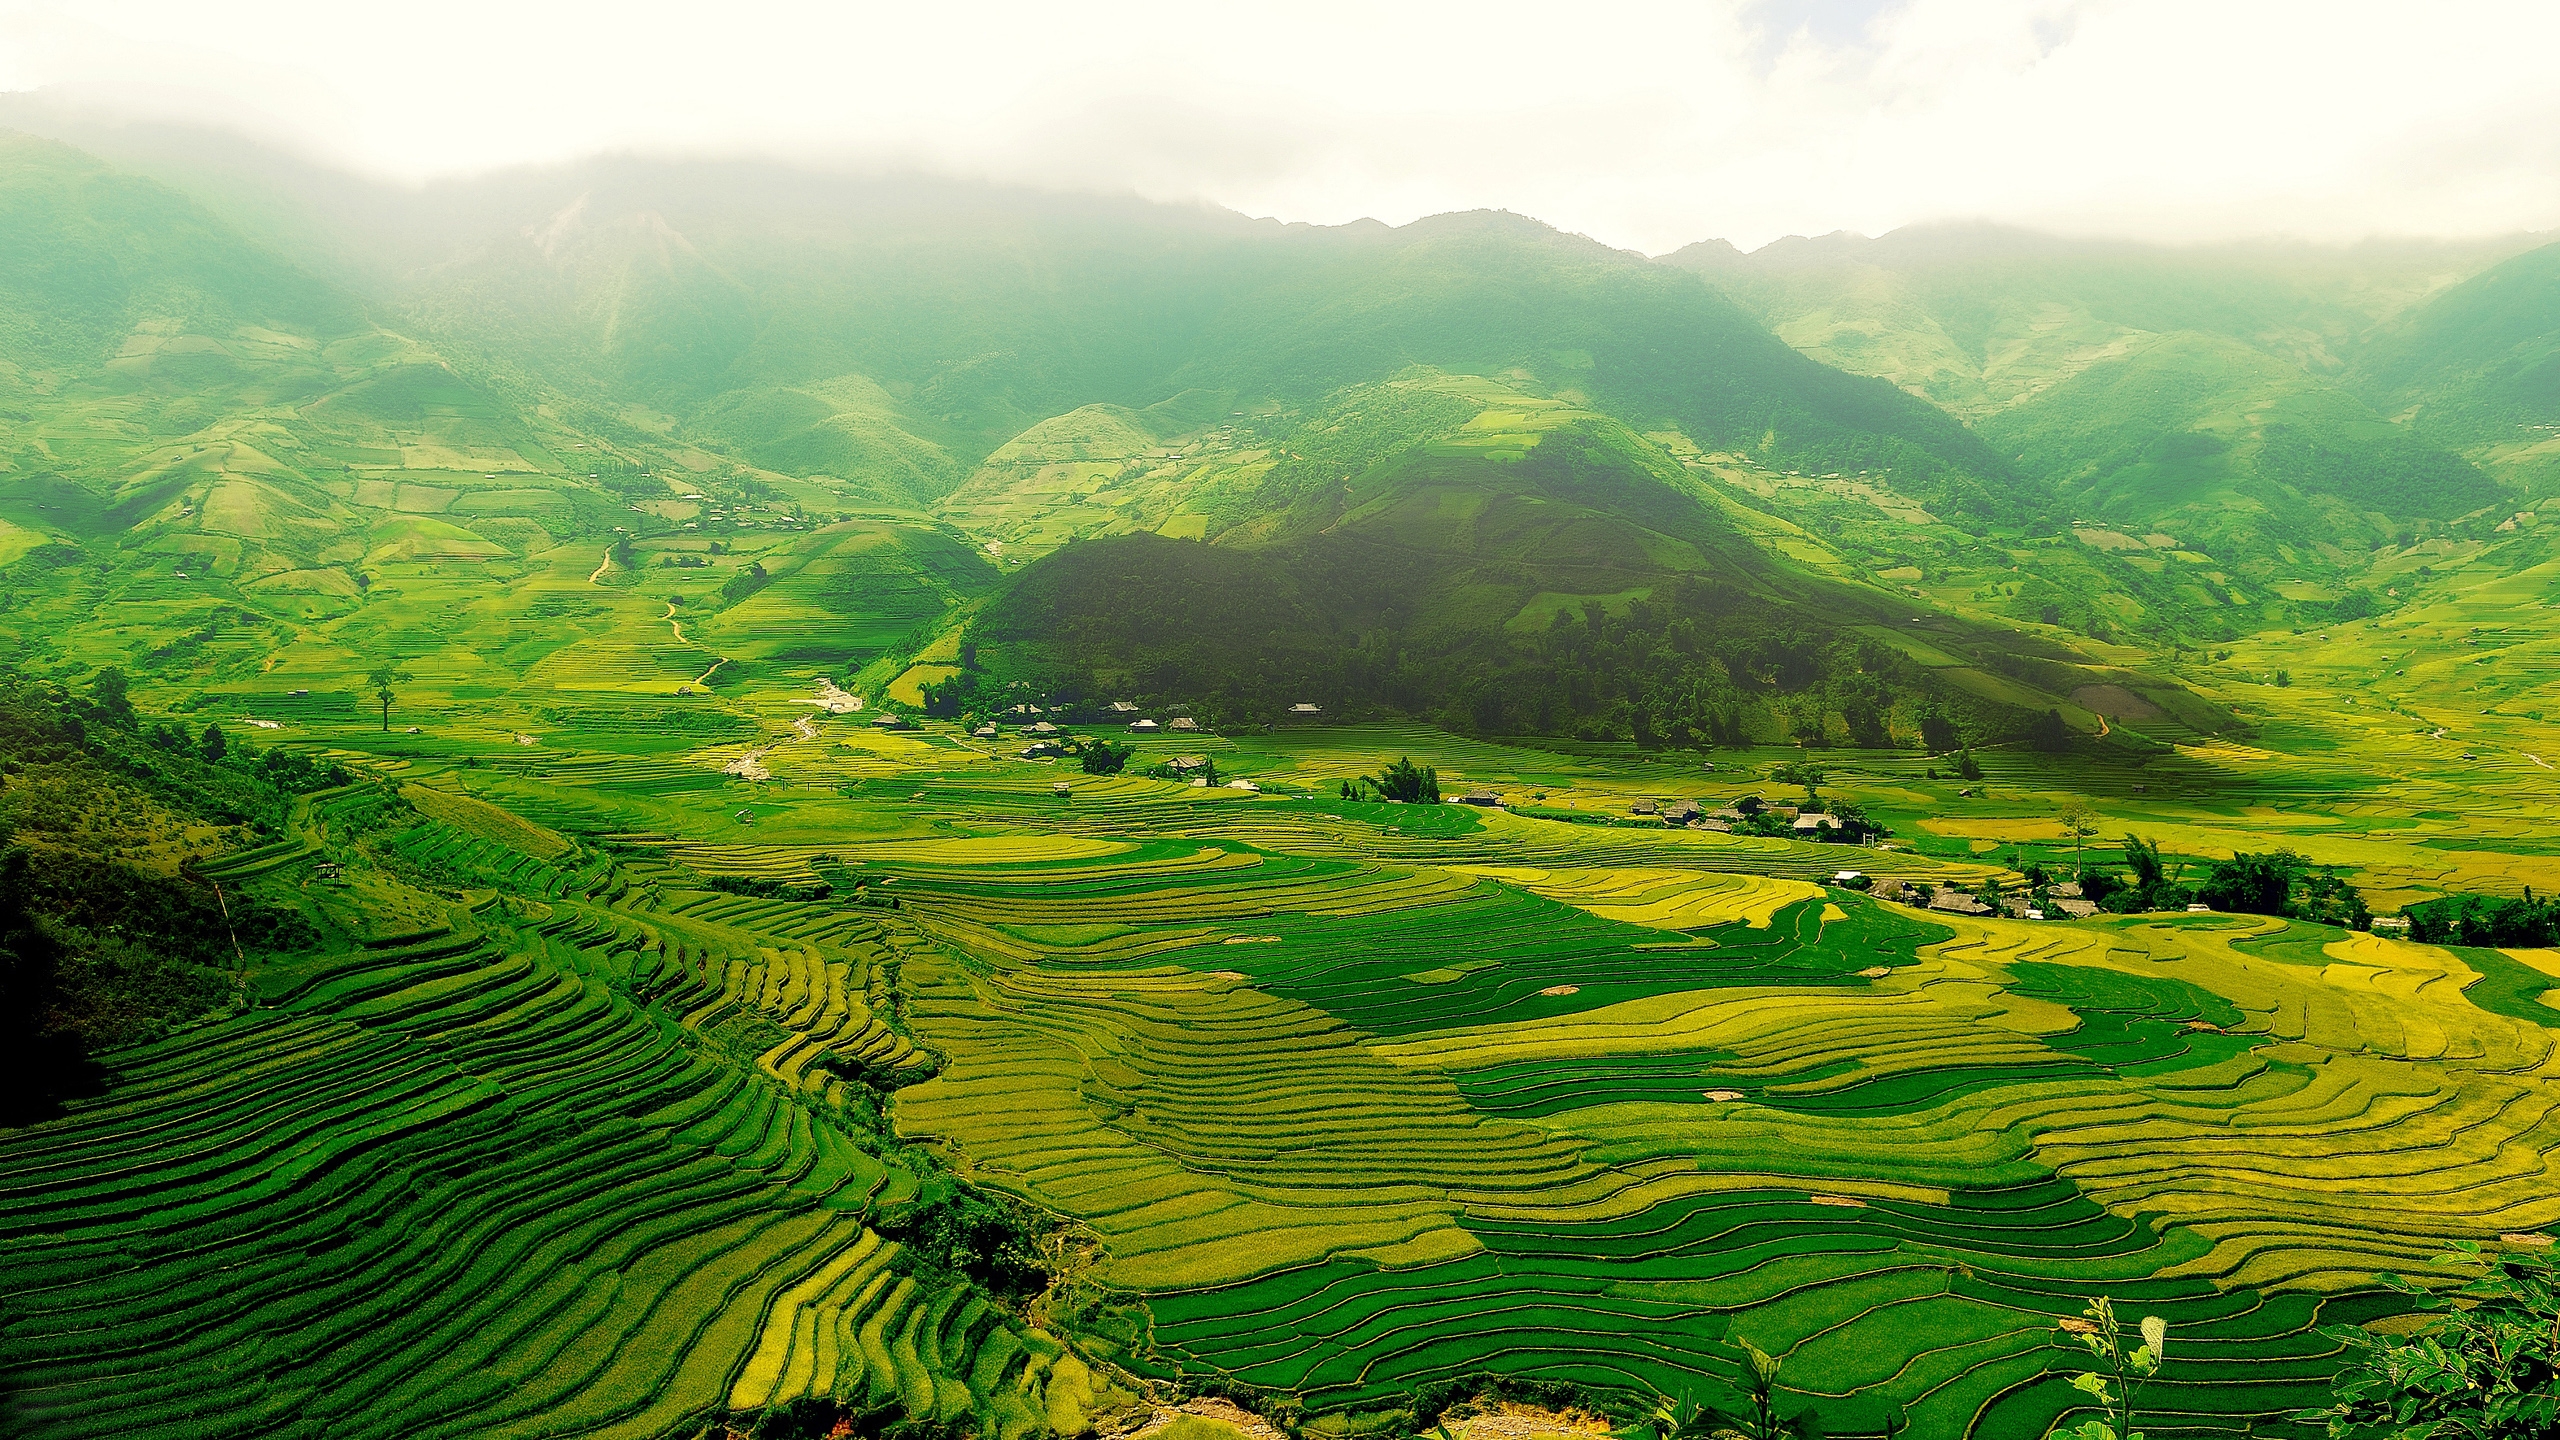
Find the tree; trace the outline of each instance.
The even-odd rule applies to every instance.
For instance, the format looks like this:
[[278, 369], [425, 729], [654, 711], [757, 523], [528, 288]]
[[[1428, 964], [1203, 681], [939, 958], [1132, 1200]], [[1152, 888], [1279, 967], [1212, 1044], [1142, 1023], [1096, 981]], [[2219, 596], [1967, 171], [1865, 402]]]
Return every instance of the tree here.
[[1819, 802], [1819, 785], [1829, 777], [1827, 767], [1808, 761], [1789, 761], [1773, 767], [1769, 773], [1770, 778], [1779, 783], [1800, 785], [1804, 788], [1808, 806]]
[[116, 667], [107, 667], [98, 671], [92, 682], [91, 695], [95, 710], [108, 723], [127, 730], [135, 728], [135, 715], [129, 696], [129, 682], [124, 673]]
[[1383, 799], [1403, 803], [1439, 803], [1441, 798], [1435, 768], [1416, 766], [1408, 756], [1400, 759], [1369, 780]]
[[1920, 733], [1924, 749], [1931, 754], [1942, 755], [1958, 750], [1962, 742], [1956, 723], [1939, 707], [1932, 705], [1923, 710], [1919, 718]]
[[413, 678], [409, 673], [399, 669], [396, 662], [386, 661], [375, 665], [367, 674], [366, 683], [375, 688], [381, 711], [381, 729], [387, 733], [389, 711], [395, 699], [394, 686]]
[[1961, 750], [1956, 771], [1962, 779], [1969, 781], [1979, 781], [1982, 777], [1982, 773], [1975, 759], [1968, 743]]
[[2134, 888], [2146, 891], [2156, 889], [2163, 883], [2164, 869], [2157, 843], [2127, 834], [2123, 839], [2128, 868], [2132, 871]]
[[1103, 739], [1083, 750], [1080, 761], [1083, 772], [1094, 775], [1108, 775], [1121, 773], [1134, 753], [1133, 748], [1118, 745], [1108, 739]]
[[198, 747], [201, 758], [208, 764], [219, 763], [227, 753], [227, 739], [218, 724], [208, 723], [201, 734]]
[[2059, 710], [2049, 709], [2031, 723], [2028, 737], [2030, 746], [2041, 752], [2058, 753], [2070, 749], [2071, 733]]
[[2295, 878], [2305, 864], [2301, 856], [2287, 850], [2261, 854], [2238, 852], [2228, 861], [2214, 862], [2197, 893], [2202, 900], [2218, 911], [2278, 916], [2290, 914], [2289, 900]]
[[2084, 1346], [2104, 1369], [2104, 1373], [2084, 1372], [2073, 1380], [2074, 1387], [2094, 1397], [2103, 1418], [2084, 1422], [2074, 1430], [2054, 1432], [2074, 1440], [2145, 1440], [2134, 1428], [2134, 1402], [2142, 1386], [2157, 1373], [2165, 1356], [2166, 1322], [2159, 1316], [2145, 1316], [2139, 1324], [2140, 1346], [2127, 1351], [2125, 1334], [2108, 1298], [2100, 1295], [2088, 1304], [2079, 1323], [2066, 1322], [2062, 1330]]
[[2529, 886], [2522, 900], [2461, 892], [2409, 906], [2403, 912], [2411, 922], [2410, 938], [2428, 944], [2532, 948], [2560, 947], [2560, 901], [2537, 899]]
[[2098, 811], [2081, 801], [2074, 800], [2065, 803], [2057, 812], [2073, 845], [2073, 869], [2079, 871], [2083, 840], [2097, 832]]
[[2352, 1326], [2323, 1332], [2343, 1346], [2345, 1355], [2330, 1407], [2299, 1416], [2306, 1423], [2324, 1423], [2333, 1440], [2354, 1436], [2401, 1440], [2540, 1440], [2560, 1432], [2560, 1267], [2549, 1254], [2518, 1250], [2487, 1261], [2476, 1244], [2463, 1243], [2443, 1261], [2476, 1271], [2464, 1285], [2434, 1293], [2402, 1278], [2388, 1281], [2434, 1317], [2417, 1333], [2390, 1337]]

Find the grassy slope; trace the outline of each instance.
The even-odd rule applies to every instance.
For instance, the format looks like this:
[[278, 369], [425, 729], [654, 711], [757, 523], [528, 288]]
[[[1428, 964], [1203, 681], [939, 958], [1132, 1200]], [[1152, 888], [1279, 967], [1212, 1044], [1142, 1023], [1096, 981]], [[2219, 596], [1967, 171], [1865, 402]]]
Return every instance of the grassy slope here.
[[2492, 471], [2547, 494], [2560, 468], [2560, 343], [2560, 246], [2545, 246], [2498, 265], [2435, 298], [2379, 335], [2357, 358], [2351, 381], [2379, 407], [2408, 422], [2421, 434], [2463, 450]]

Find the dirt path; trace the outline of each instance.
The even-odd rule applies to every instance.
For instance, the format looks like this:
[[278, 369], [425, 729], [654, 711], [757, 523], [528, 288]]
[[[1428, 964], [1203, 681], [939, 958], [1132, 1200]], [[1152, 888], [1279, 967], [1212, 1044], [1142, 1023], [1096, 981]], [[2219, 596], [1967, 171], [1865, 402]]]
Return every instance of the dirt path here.
[[612, 563], [611, 550], [609, 546], [597, 568], [588, 578], [589, 584], [602, 584], [602, 578], [610, 568]]
[[669, 623], [673, 637], [679, 645], [689, 643], [682, 632], [680, 623], [676, 615], [676, 607], [669, 602], [664, 618]]
[[1229, 1424], [1251, 1440], [1286, 1440], [1286, 1436], [1268, 1421], [1224, 1399], [1202, 1398], [1189, 1401], [1178, 1408], [1166, 1406], [1157, 1408], [1146, 1422], [1114, 1440], [1144, 1440], [1167, 1428], [1183, 1415], [1192, 1415]]
[[801, 739], [808, 740], [816, 738], [818, 730], [817, 718], [813, 715], [804, 715], [794, 719], [791, 726]]
[[725, 766], [723, 773], [751, 781], [760, 782], [771, 778], [770, 772], [762, 763], [763, 758], [769, 751], [771, 746], [750, 750]]
[[2525, 757], [2541, 768], [2551, 770], [2555, 768], [2552, 764], [2536, 754], [2525, 752]]

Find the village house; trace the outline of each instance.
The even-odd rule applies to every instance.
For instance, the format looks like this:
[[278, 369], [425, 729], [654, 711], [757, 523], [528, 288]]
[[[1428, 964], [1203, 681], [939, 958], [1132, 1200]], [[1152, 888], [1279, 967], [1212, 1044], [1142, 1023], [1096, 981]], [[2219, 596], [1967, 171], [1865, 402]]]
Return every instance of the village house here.
[[1476, 789], [1455, 797], [1457, 803], [1483, 807], [1498, 807], [1501, 803], [1501, 796], [1490, 790]]
[[1940, 888], [1932, 897], [1928, 907], [1930, 910], [1963, 915], [1974, 916], [1992, 914], [1992, 909], [1974, 896], [1952, 888]]
[[1795, 838], [1822, 841], [1828, 841], [1838, 838], [1842, 823], [1835, 817], [1825, 814], [1800, 814], [1792, 821], [1791, 830]]
[[1177, 716], [1167, 722], [1167, 729], [1174, 732], [1198, 732], [1201, 728], [1193, 718], [1186, 716]]
[[1141, 718], [1129, 722], [1126, 728], [1130, 733], [1145, 734], [1158, 733], [1162, 727], [1152, 718]]
[[911, 730], [916, 728], [913, 722], [892, 712], [884, 712], [869, 722], [873, 727], [884, 730]]

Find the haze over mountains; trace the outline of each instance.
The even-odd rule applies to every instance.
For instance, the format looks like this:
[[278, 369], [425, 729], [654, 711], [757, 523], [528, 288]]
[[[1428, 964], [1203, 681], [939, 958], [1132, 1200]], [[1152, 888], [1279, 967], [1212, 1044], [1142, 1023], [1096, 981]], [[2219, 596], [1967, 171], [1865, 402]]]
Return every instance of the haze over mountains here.
[[[2511, 241], [2175, 251], [1961, 227], [1781, 242], [1747, 256], [1708, 243], [1653, 261], [1498, 213], [1321, 229], [1120, 200], [734, 164], [609, 160], [398, 191], [334, 174], [206, 132], [101, 129], [79, 137], [118, 161], [29, 136], [8, 141], [11, 454], [6, 510], [18, 556], [98, 546], [91, 600], [188, 581], [316, 622], [360, 609], [371, 563], [430, 555], [506, 564], [624, 527], [682, 528], [706, 485], [810, 519], [858, 514], [993, 562], [919, 580], [946, 608], [866, 621], [870, 643], [802, 648], [950, 683], [962, 630], [987, 685], [1071, 677], [1255, 710], [1287, 693], [1486, 728], [1687, 735], [1884, 734], [1950, 706], [1986, 735], [2020, 735], [2048, 709], [2091, 741], [2127, 721], [2217, 727], [2209, 708], [2174, 702], [2162, 650], [2374, 607], [2401, 557], [2432, 536], [2496, 533], [2560, 478], [2553, 398], [2560, 250]], [[1541, 631], [1608, 611], [1627, 621], [1657, 683], [1548, 689]], [[1741, 647], [1708, 656], [1661, 607], [1674, 592]], [[845, 605], [794, 569], [766, 601]]]

